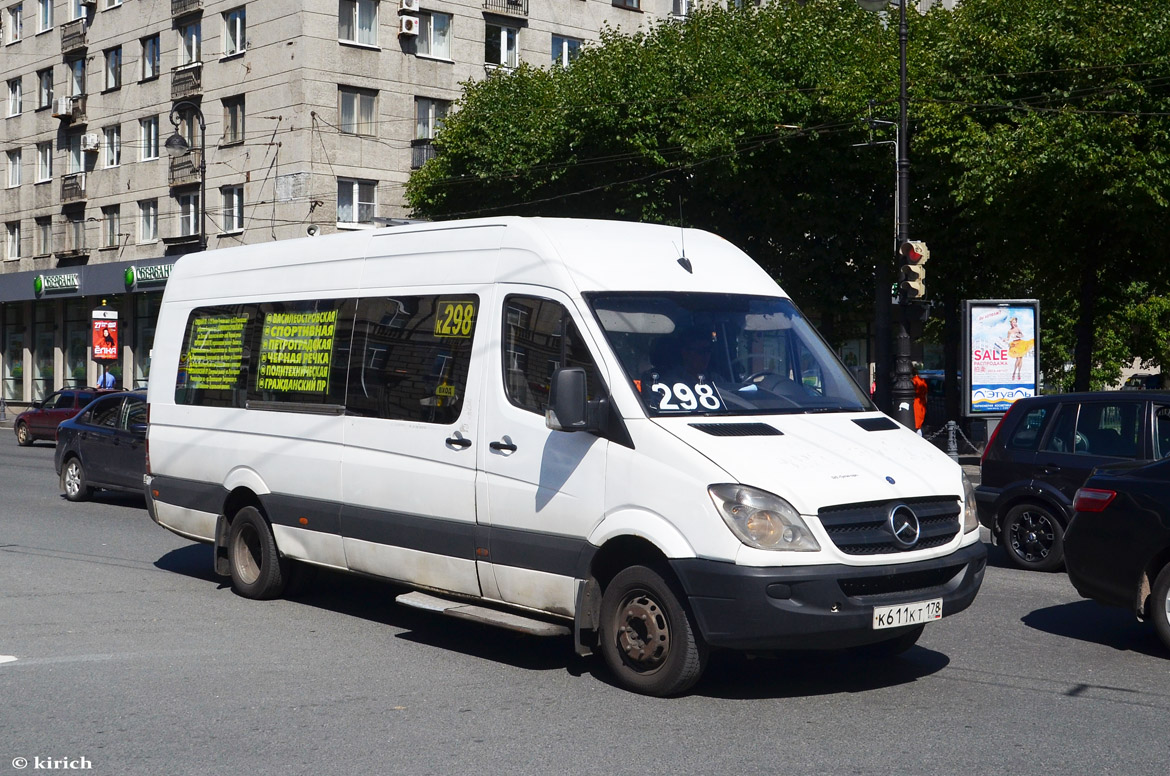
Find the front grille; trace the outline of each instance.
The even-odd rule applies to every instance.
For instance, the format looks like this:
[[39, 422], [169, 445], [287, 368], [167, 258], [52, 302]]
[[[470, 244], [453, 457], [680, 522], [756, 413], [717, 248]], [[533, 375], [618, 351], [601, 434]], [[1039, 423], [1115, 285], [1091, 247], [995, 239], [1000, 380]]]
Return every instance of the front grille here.
[[888, 574], [880, 576], [847, 578], [839, 580], [839, 586], [845, 595], [851, 597], [859, 597], [909, 593], [927, 595], [933, 592], [940, 592], [942, 588], [963, 570], [964, 566], [960, 564], [941, 568], [897, 574]]
[[[852, 555], [871, 555], [928, 549], [948, 544], [960, 531], [960, 506], [957, 498], [939, 499], [926, 498], [841, 505], [823, 508], [818, 513], [818, 517], [833, 543], [844, 553]], [[888, 520], [891, 508], [898, 504], [906, 504], [918, 518], [921, 530], [919, 540], [913, 547], [906, 548], [895, 542]]]

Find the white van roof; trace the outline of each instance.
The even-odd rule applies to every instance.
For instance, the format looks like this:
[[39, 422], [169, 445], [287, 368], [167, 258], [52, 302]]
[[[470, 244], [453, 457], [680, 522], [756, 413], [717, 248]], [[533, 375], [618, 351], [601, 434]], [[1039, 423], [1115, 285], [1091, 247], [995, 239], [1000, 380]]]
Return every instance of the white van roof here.
[[[429, 222], [228, 248], [186, 255], [177, 262], [168, 282], [170, 298], [202, 299], [252, 296], [258, 287], [275, 294], [310, 290], [320, 296], [349, 293], [358, 287], [440, 285], [452, 282], [511, 282], [543, 285], [580, 292], [657, 290], [785, 295], [775, 281], [744, 253], [722, 238], [701, 230], [632, 222], [557, 218], [526, 218], [510, 216], [459, 221]], [[281, 272], [275, 284], [271, 270], [298, 267], [298, 272]], [[390, 259], [368, 264], [366, 258]]]

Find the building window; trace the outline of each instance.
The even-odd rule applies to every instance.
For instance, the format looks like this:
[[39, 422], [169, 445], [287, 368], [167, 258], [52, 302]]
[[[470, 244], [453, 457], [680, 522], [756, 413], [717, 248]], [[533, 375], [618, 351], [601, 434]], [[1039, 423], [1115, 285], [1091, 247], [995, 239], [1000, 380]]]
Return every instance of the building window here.
[[86, 249], [85, 230], [85, 222], [84, 211], [78, 211], [67, 216], [66, 244], [66, 250], [71, 252], [80, 253], [84, 253]]
[[372, 225], [376, 208], [376, 191], [377, 185], [376, 181], [347, 179], [338, 178], [337, 219], [339, 225]]
[[74, 174], [84, 172], [84, 159], [82, 149], [82, 133], [71, 133], [67, 139], [68, 148], [67, 163], [67, 174]]
[[348, 87], [339, 87], [339, 94], [340, 128], [343, 133], [363, 135], [375, 135], [376, 92]]
[[38, 33], [49, 31], [53, 26], [53, 4], [54, 0], [38, 0]]
[[141, 79], [144, 81], [156, 78], [160, 75], [161, 67], [161, 52], [159, 35], [155, 34], [141, 39]]
[[239, 7], [223, 13], [223, 56], [229, 56], [244, 52], [246, 48], [246, 24], [245, 7]]
[[37, 107], [40, 108], [52, 107], [53, 97], [53, 72], [51, 67], [37, 72], [38, 86], [38, 92]]
[[[686, 17], [690, 14], [693, 2], [693, 0], [673, 0], [672, 7], [672, 14], [677, 17]], [[741, 7], [738, 2], [735, 7]]]
[[625, 8], [631, 10], [640, 10], [640, 0], [612, 0], [612, 4], [614, 7]]
[[8, 8], [5, 29], [5, 39], [6, 43], [14, 43], [22, 39], [23, 35], [23, 5], [19, 3]]
[[485, 63], [494, 66], [513, 68], [518, 65], [518, 29], [492, 24], [487, 24], [485, 30]]
[[105, 51], [105, 90], [119, 89], [121, 85], [122, 48], [118, 46]]
[[121, 150], [120, 145], [120, 125], [116, 125], [104, 128], [104, 166], [108, 168], [120, 165]]
[[224, 133], [221, 144], [226, 145], [242, 143], [245, 138], [245, 97], [241, 95], [236, 97], [226, 98], [222, 101], [224, 112]]
[[7, 185], [9, 188], [16, 187], [21, 184], [21, 150], [7, 151], [8, 170]]
[[53, 156], [52, 141], [37, 144], [37, 173], [36, 182], [43, 182], [51, 180], [52, 176], [52, 162]]
[[35, 247], [36, 255], [45, 256], [52, 253], [52, 221], [51, 217], [41, 217], [35, 219]]
[[416, 47], [417, 54], [430, 57], [451, 60], [451, 43], [450, 34], [452, 18], [449, 14], [427, 12], [419, 12], [420, 24]]
[[120, 206], [115, 205], [102, 208], [103, 220], [103, 246], [109, 248], [117, 247], [120, 239]]
[[449, 101], [418, 97], [416, 101], [416, 125], [415, 138], [412, 144], [412, 169], [417, 169], [434, 156], [434, 148], [432, 142], [435, 133], [441, 126], [450, 106]]
[[157, 199], [138, 201], [139, 214], [138, 223], [138, 243], [155, 242], [158, 238], [158, 208]]
[[339, 0], [338, 23], [338, 37], [340, 41], [372, 46], [377, 46], [378, 7], [376, 0]]
[[121, 6], [122, 4], [122, 0], [105, 0], [105, 8], [109, 9]]
[[141, 161], [157, 159], [159, 155], [159, 120], [157, 115], [139, 120], [140, 128]]
[[221, 188], [223, 207], [223, 218], [222, 231], [227, 232], [237, 232], [243, 230], [243, 201], [244, 191], [243, 186], [230, 186]]
[[191, 236], [200, 234], [199, 227], [200, 212], [199, 203], [199, 196], [197, 192], [177, 195], [177, 200], [179, 208], [179, 236]]
[[8, 81], [8, 116], [14, 116], [19, 115], [22, 111], [22, 78], [16, 78]]
[[6, 226], [7, 238], [7, 247], [6, 258], [10, 260], [21, 258], [21, 230], [19, 221], [8, 222]]
[[85, 58], [78, 58], [66, 62], [70, 72], [69, 77], [69, 96], [81, 96], [85, 95]]
[[201, 62], [201, 22], [195, 21], [181, 26], [179, 30], [180, 38], [179, 55], [179, 66], [193, 64]]
[[582, 40], [562, 36], [554, 34], [552, 36], [551, 59], [552, 65], [566, 67], [579, 56], [582, 45]]

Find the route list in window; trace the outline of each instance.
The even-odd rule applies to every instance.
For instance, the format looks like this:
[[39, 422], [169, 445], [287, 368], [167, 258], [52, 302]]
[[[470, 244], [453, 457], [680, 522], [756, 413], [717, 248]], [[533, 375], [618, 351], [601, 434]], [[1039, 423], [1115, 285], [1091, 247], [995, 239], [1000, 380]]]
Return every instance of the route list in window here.
[[246, 316], [197, 318], [193, 320], [189, 349], [186, 355], [186, 369], [187, 387], [196, 389], [229, 390], [237, 388], [243, 360], [243, 339], [248, 320]]
[[263, 324], [257, 380], [258, 391], [313, 393], [323, 394], [328, 392], [331, 362], [338, 310], [311, 312], [278, 312], [266, 314]]

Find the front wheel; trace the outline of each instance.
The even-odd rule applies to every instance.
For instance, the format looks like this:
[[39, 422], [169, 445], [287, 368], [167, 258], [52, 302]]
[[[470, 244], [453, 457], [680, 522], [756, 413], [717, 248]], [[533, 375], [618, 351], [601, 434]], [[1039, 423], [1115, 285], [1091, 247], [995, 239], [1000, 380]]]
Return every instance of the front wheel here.
[[241, 596], [254, 599], [269, 599], [281, 596], [288, 578], [287, 561], [280, 557], [272, 532], [266, 520], [255, 507], [245, 507], [236, 514], [231, 524], [228, 537], [228, 556], [233, 589]]
[[1156, 578], [1151, 593], [1149, 608], [1149, 616], [1152, 620], [1157, 634], [1166, 647], [1170, 649], [1170, 563], [1161, 570]]
[[22, 422], [16, 426], [16, 435], [19, 446], [30, 446], [33, 442], [32, 434], [26, 423]]
[[1063, 541], [1064, 527], [1050, 508], [1036, 504], [1029, 503], [1015, 506], [1004, 517], [1001, 534], [1008, 561], [1018, 568], [1037, 571], [1054, 571], [1060, 568], [1063, 562]]
[[607, 664], [620, 684], [633, 691], [659, 697], [681, 693], [693, 685], [699, 678], [705, 666], [707, 649], [674, 587], [656, 571], [644, 566], [632, 566], [618, 573], [605, 589], [601, 604], [601, 651]]
[[72, 457], [67, 461], [62, 470], [61, 477], [61, 486], [67, 499], [72, 502], [78, 502], [88, 500], [92, 494], [92, 487], [88, 485], [83, 464], [78, 458]]

